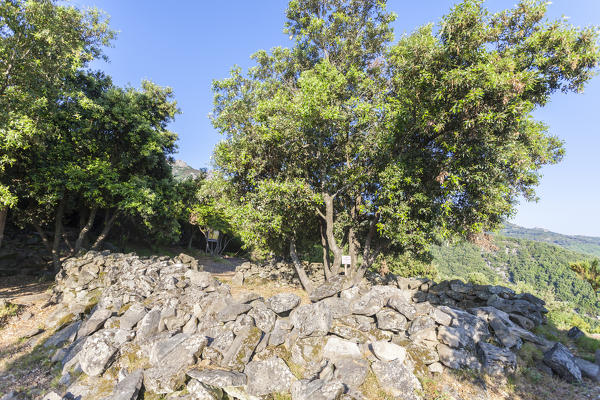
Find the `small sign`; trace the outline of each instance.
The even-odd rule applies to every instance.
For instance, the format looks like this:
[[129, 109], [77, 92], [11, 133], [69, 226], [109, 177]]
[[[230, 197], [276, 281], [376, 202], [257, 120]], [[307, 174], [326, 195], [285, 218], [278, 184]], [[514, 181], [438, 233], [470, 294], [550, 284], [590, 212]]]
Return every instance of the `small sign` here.
[[207, 240], [210, 242], [217, 242], [219, 237], [219, 231], [217, 230], [208, 229], [208, 235]]
[[343, 255], [342, 258], [342, 264], [345, 265], [351, 265], [351, 256], [349, 255]]

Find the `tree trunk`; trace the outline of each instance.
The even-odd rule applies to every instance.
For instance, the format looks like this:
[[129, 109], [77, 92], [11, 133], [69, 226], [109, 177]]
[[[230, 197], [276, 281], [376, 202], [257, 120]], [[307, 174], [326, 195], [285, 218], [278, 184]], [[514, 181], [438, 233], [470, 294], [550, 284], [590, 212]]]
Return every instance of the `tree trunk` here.
[[117, 209], [111, 217], [109, 212], [111, 211], [107, 210], [105, 216], [105, 221], [103, 229], [98, 237], [92, 246], [91, 250], [97, 250], [102, 243], [108, 235], [116, 218], [119, 213]]
[[85, 239], [87, 234], [92, 227], [94, 222], [97, 211], [97, 207], [93, 207], [90, 212], [88, 217], [87, 222], [81, 229], [75, 244], [75, 248], [74, 252], [77, 253], [81, 250]]
[[62, 236], [65, 243], [69, 249], [72, 255], [74, 252], [74, 248], [71, 244], [64, 229], [63, 228]]
[[42, 240], [42, 241], [49, 252], [51, 252], [52, 248], [50, 244], [47, 236], [38, 222], [33, 221], [32, 224], [40, 236]]
[[328, 242], [326, 236], [325, 228], [323, 219], [320, 222], [320, 231], [321, 241], [323, 252], [323, 263], [326, 280], [330, 280], [332, 275], [331, 270], [331, 261], [329, 255], [329, 247]]
[[187, 248], [189, 250], [191, 250], [192, 246], [193, 236], [194, 238], [194, 233], [193, 226], [190, 230], [190, 236], [188, 241]]
[[59, 203], [56, 213], [55, 226], [53, 242], [52, 249], [52, 253], [53, 267], [55, 272], [59, 271], [60, 265], [60, 253], [59, 249], [60, 241], [62, 234], [63, 225], [62, 222], [66, 200], [64, 196]]
[[326, 208], [325, 220], [326, 226], [326, 235], [328, 243], [330, 248], [334, 254], [333, 264], [331, 268], [332, 275], [335, 276], [339, 274], [342, 258], [342, 250], [337, 244], [334, 234], [333, 230], [334, 226], [334, 209], [333, 205], [334, 197], [326, 193], [323, 193], [323, 197], [325, 202]]
[[307, 293], [312, 293], [313, 289], [312, 282], [308, 277], [300, 260], [297, 254], [296, 249], [295, 241], [291, 239], [289, 249], [291, 258], [302, 285]]
[[356, 270], [352, 272], [352, 280], [354, 284], [358, 284], [362, 279], [368, 268], [370, 268], [379, 250], [372, 252], [371, 249], [372, 241], [375, 235], [376, 227], [376, 223], [378, 219], [377, 214], [371, 221], [368, 234], [367, 235], [363, 251], [363, 260], [360, 266], [357, 266]]
[[0, 209], [0, 248], [2, 248], [3, 238], [4, 240], [4, 234], [7, 217], [8, 207], [3, 207], [5, 208]]

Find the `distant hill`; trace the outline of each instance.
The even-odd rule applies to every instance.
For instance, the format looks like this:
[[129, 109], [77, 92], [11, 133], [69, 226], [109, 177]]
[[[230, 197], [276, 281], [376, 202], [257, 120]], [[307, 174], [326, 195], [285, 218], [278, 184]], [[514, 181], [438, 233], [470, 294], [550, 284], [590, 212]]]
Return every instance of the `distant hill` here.
[[198, 177], [206, 176], [207, 172], [206, 169], [196, 169], [190, 166], [182, 160], [175, 160], [172, 166], [172, 170], [173, 176], [177, 179], [182, 180], [190, 178], [194, 179]]
[[567, 249], [594, 256], [600, 257], [600, 237], [595, 237], [576, 235], [566, 235], [552, 232], [548, 230], [539, 228], [525, 228], [514, 224], [506, 223], [504, 229], [500, 230], [500, 235], [518, 239], [524, 239], [548, 243], [560, 246]]

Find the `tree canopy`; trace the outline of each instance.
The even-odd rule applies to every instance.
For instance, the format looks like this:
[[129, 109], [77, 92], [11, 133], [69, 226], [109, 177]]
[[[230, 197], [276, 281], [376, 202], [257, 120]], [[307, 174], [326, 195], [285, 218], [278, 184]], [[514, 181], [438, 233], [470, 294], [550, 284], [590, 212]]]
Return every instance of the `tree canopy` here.
[[[293, 260], [298, 242], [322, 243], [326, 276], [339, 274], [342, 253], [348, 251], [352, 259], [351, 275], [358, 280], [383, 251], [424, 255], [428, 245], [438, 236], [461, 235], [467, 237], [499, 226], [513, 211], [519, 195], [533, 200], [541, 166], [560, 161], [563, 153], [562, 143], [531, 115], [534, 110], [545, 105], [554, 91], [581, 91], [594, 72], [599, 60], [598, 33], [592, 28], [575, 28], [563, 20], [545, 21], [546, 1], [521, 1], [512, 9], [492, 14], [485, 9], [481, 1], [466, 0], [453, 7], [437, 26], [424, 26], [394, 42], [390, 24], [395, 18], [382, 1], [336, 0], [294, 0], [289, 3], [285, 30], [295, 41], [292, 49], [278, 48], [253, 54], [256, 65], [245, 73], [234, 67], [229, 78], [214, 82], [215, 104], [213, 123], [226, 137], [215, 150], [215, 164], [240, 201], [236, 206], [247, 213], [246, 236], [260, 235], [261, 245], [280, 252], [286, 242]], [[304, 222], [293, 226], [292, 217]]]

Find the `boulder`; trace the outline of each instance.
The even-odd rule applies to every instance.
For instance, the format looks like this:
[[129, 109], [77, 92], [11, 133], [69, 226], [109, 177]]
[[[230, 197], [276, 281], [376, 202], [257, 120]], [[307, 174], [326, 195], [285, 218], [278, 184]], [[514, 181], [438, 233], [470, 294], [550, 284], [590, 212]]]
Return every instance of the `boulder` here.
[[515, 372], [517, 364], [516, 354], [505, 348], [500, 348], [488, 343], [482, 342], [477, 343], [477, 353], [479, 354], [482, 364], [483, 369], [490, 375], [498, 375], [511, 373]]
[[221, 365], [238, 371], [243, 371], [245, 366], [249, 361], [262, 337], [262, 332], [258, 327], [245, 327], [235, 338], [230, 347], [224, 355]]
[[296, 379], [293, 375], [284, 361], [278, 357], [273, 357], [262, 361], [254, 360], [247, 364], [244, 370], [248, 383], [247, 390], [250, 395], [259, 396], [264, 396], [272, 393], [289, 392], [291, 385]]
[[217, 370], [216, 369], [204, 370], [194, 369], [187, 372], [187, 375], [191, 378], [196, 380], [204, 384], [219, 388], [241, 386], [246, 385], [247, 379], [246, 374], [237, 371]]
[[585, 336], [585, 333], [578, 328], [579, 327], [574, 326], [567, 332], [567, 336], [572, 339], [576, 340], [583, 336]]
[[376, 313], [377, 326], [379, 329], [388, 330], [395, 332], [399, 332], [405, 330], [407, 326], [407, 318], [402, 314], [389, 308], [385, 308]]
[[422, 389], [420, 383], [413, 373], [412, 373], [399, 358], [393, 361], [377, 361], [372, 363], [371, 367], [378, 381], [381, 388], [387, 393], [392, 396], [408, 400], [416, 400], [420, 399], [418, 392]]
[[317, 379], [312, 381], [306, 380], [301, 380], [297, 381], [292, 384], [291, 392], [292, 400], [338, 400], [344, 391], [344, 384], [338, 380], [329, 380]]
[[470, 349], [474, 348], [474, 344], [473, 340], [469, 335], [464, 329], [460, 327], [444, 326], [439, 326], [437, 337], [439, 341], [453, 348], [461, 349], [466, 348]]
[[159, 327], [161, 312], [160, 308], [155, 307], [147, 313], [139, 322], [136, 335], [136, 339], [139, 341], [150, 337], [157, 333]]
[[299, 337], [314, 336], [323, 336], [328, 333], [332, 324], [332, 318], [331, 313], [321, 301], [317, 303], [302, 305], [292, 311], [290, 315], [290, 321], [292, 324]]
[[558, 375], [569, 382], [582, 382], [581, 371], [576, 362], [574, 357], [568, 349], [562, 343], [556, 343], [552, 348], [545, 352], [543, 361], [547, 365]]
[[406, 357], [406, 349], [396, 344], [388, 342], [382, 341], [377, 341], [370, 344], [370, 348], [375, 356], [380, 360], [385, 361], [389, 361], [400, 360], [400, 363], [404, 361]]
[[131, 305], [119, 319], [119, 327], [122, 329], [130, 330], [145, 316], [147, 312], [145, 308], [141, 303], [135, 303]]
[[101, 375], [112, 361], [118, 350], [118, 349], [113, 340], [114, 333], [108, 330], [104, 330], [96, 333], [89, 337], [85, 342], [78, 356], [79, 363], [83, 372], [90, 376], [97, 376]]
[[412, 321], [408, 330], [409, 335], [413, 336], [415, 334], [421, 331], [436, 327], [436, 323], [432, 318], [428, 316], [423, 315], [417, 317]]
[[359, 358], [363, 357], [357, 344], [351, 341], [339, 338], [335, 336], [329, 336], [326, 343], [323, 349], [323, 358], [331, 360], [335, 363], [335, 361], [344, 358]]
[[274, 312], [263, 303], [257, 303], [248, 313], [248, 316], [253, 318], [255, 325], [265, 333], [269, 333], [273, 330], [277, 316]]
[[133, 400], [137, 399], [142, 386], [143, 378], [143, 373], [141, 369], [137, 369], [128, 375], [122, 380], [118, 382], [111, 396], [108, 397], [107, 400]]
[[336, 295], [343, 289], [344, 279], [343, 275], [339, 275], [333, 277], [328, 281], [317, 287], [310, 293], [310, 301], [316, 302], [327, 297], [331, 297]]
[[480, 364], [476, 357], [472, 356], [469, 352], [461, 349], [454, 349], [441, 343], [437, 345], [437, 349], [439, 357], [440, 362], [447, 367], [453, 369], [458, 369], [467, 368], [475, 370], [479, 370]]
[[266, 304], [272, 311], [280, 315], [285, 315], [295, 308], [299, 305], [301, 300], [300, 297], [295, 294], [291, 293], [279, 293], [267, 299]]
[[188, 393], [192, 396], [190, 400], [222, 400], [223, 396], [223, 391], [219, 388], [211, 387], [200, 382], [198, 380], [192, 379], [187, 383], [186, 388]]
[[375, 315], [378, 312], [383, 308], [386, 302], [386, 298], [377, 290], [371, 289], [371, 290], [350, 304], [350, 309], [353, 314], [371, 316]]
[[600, 382], [600, 366], [596, 364], [580, 358], [575, 357], [575, 363], [579, 368], [583, 376], [595, 382]]
[[222, 322], [234, 321], [239, 315], [248, 312], [252, 308], [249, 304], [237, 303], [233, 303], [226, 306], [216, 314], [216, 319]]
[[48, 338], [44, 343], [44, 347], [59, 347], [63, 345], [67, 342], [71, 342], [74, 340], [81, 325], [82, 321], [77, 321], [60, 330]]
[[347, 386], [354, 389], [358, 389], [365, 381], [369, 371], [369, 361], [362, 359], [343, 358], [335, 361], [335, 371], [333, 377]]
[[106, 320], [112, 316], [112, 311], [105, 309], [98, 309], [92, 313], [84, 323], [83, 322], [77, 333], [77, 337], [82, 337], [87, 336], [95, 332], [103, 326]]

